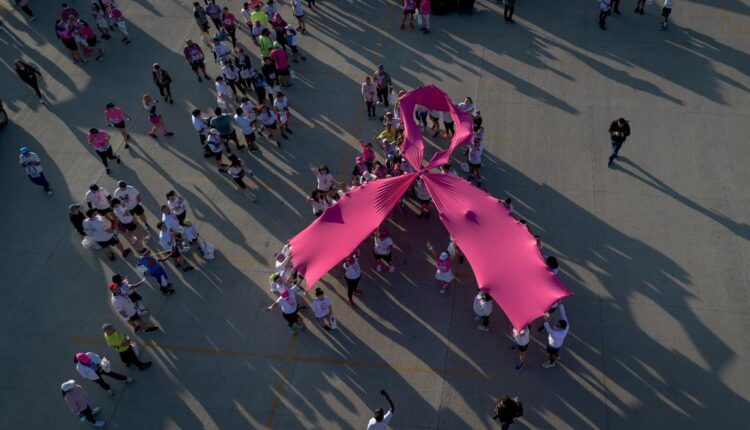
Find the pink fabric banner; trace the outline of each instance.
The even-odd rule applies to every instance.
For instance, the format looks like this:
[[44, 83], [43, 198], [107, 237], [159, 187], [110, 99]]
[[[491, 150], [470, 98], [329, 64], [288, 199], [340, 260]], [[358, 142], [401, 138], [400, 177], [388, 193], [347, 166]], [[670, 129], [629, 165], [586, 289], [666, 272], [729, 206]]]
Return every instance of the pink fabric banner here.
[[498, 200], [463, 179], [447, 174], [428, 174], [422, 176], [444, 225], [468, 260], [474, 272], [479, 288], [486, 289], [506, 314], [515, 328], [519, 330], [545, 313], [553, 303], [572, 294], [547, 267], [536, 245], [536, 241], [525, 226], [512, 217]]
[[369, 182], [347, 193], [334, 205], [326, 210], [323, 214], [304, 230], [290, 240], [292, 260], [296, 269], [306, 278], [308, 290], [326, 273], [345, 258], [369, 236], [382, 222], [391, 211], [416, 178], [417, 173]]

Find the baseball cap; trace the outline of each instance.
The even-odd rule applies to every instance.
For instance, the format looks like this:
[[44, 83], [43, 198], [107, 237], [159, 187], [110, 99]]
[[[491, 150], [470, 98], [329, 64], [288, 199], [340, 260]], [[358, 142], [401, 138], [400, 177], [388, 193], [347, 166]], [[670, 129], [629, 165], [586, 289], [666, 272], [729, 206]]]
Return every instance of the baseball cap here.
[[26, 147], [21, 147], [19, 150], [21, 154], [25, 154], [24, 155], [30, 152], [30, 150]]
[[61, 387], [62, 391], [66, 392], [74, 388], [76, 384], [75, 381], [76, 380], [70, 379], [72, 380], [65, 381], [65, 382], [61, 384]]
[[84, 353], [80, 352], [75, 355], [75, 357], [76, 361], [81, 363], [83, 364], [87, 364], [90, 362], [90, 358]]
[[69, 212], [71, 212], [75, 209], [80, 209], [81, 205], [77, 203], [69, 205]]

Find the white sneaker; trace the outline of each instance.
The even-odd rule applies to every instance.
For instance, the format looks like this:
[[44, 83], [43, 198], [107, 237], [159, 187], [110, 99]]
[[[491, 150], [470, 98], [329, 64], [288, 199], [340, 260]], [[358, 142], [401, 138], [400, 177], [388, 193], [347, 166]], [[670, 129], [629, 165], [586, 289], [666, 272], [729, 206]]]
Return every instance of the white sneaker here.
[[489, 331], [489, 327], [485, 327], [484, 325], [479, 325], [478, 324], [477, 329], [481, 331], [487, 332]]
[[100, 413], [101, 411], [101, 407], [96, 407], [92, 409], [92, 415], [96, 415]]
[[114, 396], [114, 390], [112, 389], [110, 389], [106, 391], [107, 395], [112, 396]]
[[383, 271], [382, 270], [382, 267], [379, 263], [376, 267], [376, 271], [379, 272]]
[[127, 377], [126, 381], [125, 382], [129, 384], [135, 382], [135, 379], [131, 377]]
[[474, 321], [478, 321], [481, 320], [482, 317], [477, 315], [477, 316], [474, 317]]
[[395, 272], [396, 269], [395, 266], [391, 265], [389, 268], [389, 270], [391, 273]]
[[550, 363], [549, 361], [545, 361], [542, 365], [543, 368], [551, 368], [556, 366], [556, 363]]
[[96, 422], [91, 425], [96, 428], [100, 428], [105, 426], [106, 422], [102, 420], [97, 420]]
[[51, 195], [50, 196], [54, 194], [53, 190], [49, 190], [48, 192], [47, 190], [47, 195]]

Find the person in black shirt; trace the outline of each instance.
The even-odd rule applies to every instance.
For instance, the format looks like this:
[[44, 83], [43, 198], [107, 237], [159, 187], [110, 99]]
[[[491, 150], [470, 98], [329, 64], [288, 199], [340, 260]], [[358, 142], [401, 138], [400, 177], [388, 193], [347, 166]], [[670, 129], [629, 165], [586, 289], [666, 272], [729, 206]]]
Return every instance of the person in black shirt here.
[[32, 88], [35, 92], [41, 104], [45, 103], [43, 96], [39, 88], [38, 82], [37, 75], [41, 77], [41, 73], [35, 68], [24, 61], [20, 59], [15, 61], [15, 70], [21, 80]]
[[618, 155], [619, 151], [626, 139], [630, 134], [630, 128], [627, 120], [620, 118], [611, 123], [609, 130], [611, 137], [612, 153], [609, 157], [608, 162], [608, 166], [610, 166]]
[[72, 224], [78, 233], [82, 236], [87, 236], [83, 228], [83, 222], [86, 218], [84, 214], [80, 210], [80, 204], [71, 204], [69, 207], [69, 219]]
[[514, 419], [523, 416], [523, 407], [518, 397], [511, 398], [506, 395], [504, 395], [497, 399], [495, 409], [492, 418], [494, 420], [499, 420], [501, 424], [501, 429], [507, 430], [514, 421]]

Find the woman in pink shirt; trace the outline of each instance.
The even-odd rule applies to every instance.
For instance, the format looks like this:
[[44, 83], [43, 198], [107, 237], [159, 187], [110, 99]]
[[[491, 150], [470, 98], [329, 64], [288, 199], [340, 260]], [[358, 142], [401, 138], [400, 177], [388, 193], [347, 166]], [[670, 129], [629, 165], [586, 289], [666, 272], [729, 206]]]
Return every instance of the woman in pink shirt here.
[[123, 138], [125, 149], [129, 148], [128, 142], [130, 137], [125, 127], [125, 120], [130, 121], [130, 117], [120, 108], [111, 102], [105, 106], [105, 118], [108, 126], [113, 127], [118, 129]]
[[108, 160], [115, 160], [119, 165], [121, 162], [120, 156], [115, 156], [109, 141], [110, 141], [110, 136], [105, 131], [101, 131], [95, 128], [91, 128], [87, 136], [88, 142], [92, 145], [105, 167], [106, 174], [110, 174]]
[[365, 80], [361, 87], [361, 92], [364, 98], [367, 107], [367, 111], [368, 119], [375, 119], [375, 104], [377, 101], [377, 94], [375, 86], [368, 75]]
[[289, 88], [292, 86], [288, 55], [278, 42], [273, 42], [273, 48], [270, 53], [270, 57], [273, 61], [278, 73], [280, 85], [284, 88]]
[[227, 7], [222, 8], [221, 20], [222, 26], [229, 36], [232, 43], [234, 49], [237, 45], [236, 30], [236, 17], [229, 11]]
[[148, 133], [152, 138], [157, 139], [156, 131], [159, 129], [163, 129], [164, 136], [168, 137], [173, 135], [173, 133], [167, 130], [162, 117], [157, 108], [158, 100], [154, 99], [148, 94], [144, 94], [143, 99], [143, 105], [148, 114], [148, 118], [152, 125], [152, 127]]
[[419, 29], [425, 34], [430, 34], [430, 26], [431, 4], [431, 0], [421, 0], [421, 2], [419, 5], [419, 13], [421, 17], [422, 23], [422, 27]]

